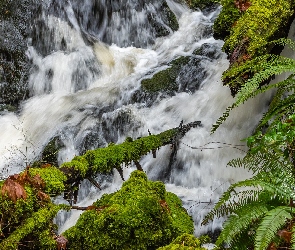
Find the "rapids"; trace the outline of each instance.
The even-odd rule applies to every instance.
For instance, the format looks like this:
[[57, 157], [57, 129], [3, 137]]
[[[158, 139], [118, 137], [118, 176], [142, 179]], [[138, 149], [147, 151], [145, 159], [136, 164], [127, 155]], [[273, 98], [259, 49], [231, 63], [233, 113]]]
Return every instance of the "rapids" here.
[[[169, 167], [171, 149], [168, 145], [160, 149], [155, 160], [150, 154], [141, 159], [141, 164], [151, 180], [163, 180], [168, 190], [178, 195], [194, 220], [196, 236], [220, 228], [223, 220], [217, 220], [207, 226], [200, 225], [202, 219], [229, 184], [252, 175], [246, 171], [226, 168], [228, 160], [244, 155], [245, 145], [239, 141], [249, 135], [259, 120], [267, 102], [267, 97], [256, 99], [232, 112], [228, 120], [215, 134], [211, 135], [210, 130], [214, 122], [233, 101], [228, 88], [222, 86], [221, 74], [229, 66], [226, 56], [221, 50], [223, 42], [212, 38], [212, 24], [219, 12], [218, 8], [205, 14], [200, 11], [192, 11], [186, 6], [172, 0], [167, 0], [168, 5], [175, 14], [179, 24], [178, 30], [173, 32], [164, 21], [160, 9], [160, 1], [137, 1], [127, 0], [124, 4], [119, 1], [100, 0], [99, 6], [93, 6], [92, 1], [61, 1], [49, 0], [44, 2], [43, 7], [33, 26], [35, 33], [43, 29], [42, 37], [29, 39], [27, 54], [32, 63], [29, 85], [31, 98], [23, 102], [18, 113], [4, 112], [0, 117], [0, 171], [2, 178], [20, 171], [39, 157], [44, 147], [53, 138], [57, 138], [62, 147], [58, 156], [59, 165], [90, 149], [106, 146], [110, 142], [121, 143], [128, 136], [135, 138], [148, 135], [148, 130], [155, 134], [179, 125], [181, 121], [185, 123], [200, 120], [203, 127], [190, 130], [182, 140], [174, 163]], [[174, 93], [146, 94], [141, 87], [141, 80], [152, 77], [156, 73], [167, 68], [170, 61], [181, 56], [192, 56], [201, 61], [196, 65], [184, 67], [176, 79], [180, 89]], [[89, 205], [104, 193], [119, 190], [123, 182], [115, 171], [113, 176], [98, 176], [97, 180], [102, 184], [104, 190], [100, 191], [85, 181], [81, 186], [77, 205], [84, 206]], [[80, 212], [62, 213], [56, 219], [60, 232], [75, 224]], [[157, 22], [167, 28], [169, 35], [157, 38], [148, 20], [149, 15], [157, 15]], [[124, 166], [124, 176], [128, 177], [134, 166]], [[192, 55], [195, 50], [203, 47], [204, 54]], [[57, 202], [65, 202], [61, 198], [57, 198]], [[96, 15], [92, 9], [98, 10]]]

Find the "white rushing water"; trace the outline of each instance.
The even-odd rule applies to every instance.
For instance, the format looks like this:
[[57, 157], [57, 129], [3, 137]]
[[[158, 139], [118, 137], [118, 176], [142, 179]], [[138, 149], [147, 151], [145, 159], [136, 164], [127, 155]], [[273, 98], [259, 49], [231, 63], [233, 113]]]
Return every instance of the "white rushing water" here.
[[[177, 157], [170, 170], [168, 166], [171, 150], [168, 145], [160, 149], [155, 160], [150, 154], [142, 158], [141, 163], [149, 178], [155, 180], [165, 180], [167, 189], [179, 196], [195, 222], [195, 235], [221, 227], [221, 219], [205, 227], [200, 225], [202, 219], [230, 183], [251, 176], [244, 170], [227, 168], [226, 164], [230, 159], [241, 156], [246, 147], [240, 146], [236, 149], [233, 145], [241, 145], [240, 140], [250, 135], [265, 108], [267, 97], [256, 99], [233, 111], [227, 122], [214, 134], [210, 135], [211, 126], [223, 112], [233, 101], [228, 88], [222, 86], [221, 74], [228, 66], [226, 55], [221, 52], [222, 42], [214, 40], [212, 36], [207, 34], [218, 11], [213, 12], [206, 16], [200, 12], [193, 12], [172, 0], [167, 2], [178, 17], [179, 29], [167, 36], [156, 38], [155, 43], [143, 47], [121, 46], [118, 39], [128, 32], [122, 28], [119, 33], [111, 29], [117, 20], [115, 15], [105, 31], [115, 37], [112, 44], [108, 45], [98, 41], [91, 45], [83, 41], [83, 34], [69, 4], [65, 9], [70, 21], [48, 14], [43, 18], [54, 35], [51, 43], [59, 43], [63, 38], [68, 49], [52, 51], [43, 55], [33, 46], [29, 47], [28, 54], [34, 64], [29, 83], [32, 97], [23, 103], [19, 114], [5, 113], [0, 118], [0, 167], [3, 177], [21, 171], [28, 164], [38, 158], [45, 145], [54, 137], [58, 137], [64, 146], [59, 153], [59, 163], [71, 160], [74, 155], [80, 154], [87, 149], [103, 146], [112, 141], [118, 143], [122, 142], [128, 136], [135, 137], [148, 135], [148, 130], [155, 134], [179, 125], [183, 119], [184, 124], [194, 121], [202, 121], [202, 127], [193, 129], [187, 133], [181, 142]], [[166, 68], [170, 61], [181, 56], [191, 56], [193, 51], [204, 46], [214, 57], [193, 55], [196, 59], [200, 59], [198, 74], [187, 69], [178, 76], [177, 81], [181, 87], [185, 81], [199, 82], [197, 88], [182, 87], [177, 93], [160, 95], [151, 101], [141, 93], [140, 80], [151, 77], [154, 73]], [[114, 178], [98, 177], [105, 189], [100, 192], [85, 182], [80, 190], [78, 205], [83, 206], [90, 205], [104, 193], [119, 190], [122, 183], [118, 173], [114, 172]], [[62, 231], [74, 224], [79, 216], [79, 211], [60, 215], [58, 222]], [[147, 10], [130, 11], [131, 24], [145, 18], [145, 11], [154, 11], [155, 6], [149, 4]], [[126, 180], [135, 167], [123, 168]], [[127, 41], [122, 38], [124, 46]]]

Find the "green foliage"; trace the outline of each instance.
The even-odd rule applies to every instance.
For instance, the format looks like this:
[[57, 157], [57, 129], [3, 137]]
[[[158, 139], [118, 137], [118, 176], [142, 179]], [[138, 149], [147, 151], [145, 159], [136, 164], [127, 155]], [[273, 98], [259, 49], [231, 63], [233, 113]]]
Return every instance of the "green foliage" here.
[[[264, 55], [267, 59], [270, 53], [279, 52], [279, 47], [272, 42], [277, 39], [286, 37], [289, 29], [290, 22], [294, 12], [294, 4], [292, 0], [259, 0], [245, 1], [223, 0], [221, 3], [223, 8], [219, 16], [214, 23], [214, 37], [220, 39], [225, 39], [223, 49], [229, 56], [231, 65], [229, 69], [224, 72], [223, 79], [224, 83], [230, 86], [233, 94], [244, 85], [247, 79], [251, 78], [254, 74], [258, 72], [253, 69], [257, 64], [257, 60], [260, 61]], [[249, 69], [242, 75], [239, 73], [246, 67]], [[241, 8], [242, 1], [248, 8]]]
[[[284, 98], [285, 93], [294, 90], [295, 82], [293, 73], [287, 79], [276, 84], [261, 86], [262, 83], [274, 75], [278, 75], [287, 72], [295, 73], [295, 60], [288, 58], [280, 56], [270, 55], [272, 56], [265, 56], [259, 57], [254, 60], [255, 64], [257, 64], [253, 70], [257, 72], [253, 77], [247, 81], [244, 85], [238, 92], [236, 96], [235, 102], [230, 106], [229, 106], [213, 127], [212, 132], [216, 131], [216, 130], [228, 117], [230, 112], [233, 108], [237, 107], [242, 104], [247, 100], [255, 97], [259, 94], [268, 91], [268, 90], [278, 88], [278, 89], [269, 110], [265, 115], [261, 123], [260, 128], [264, 125], [272, 118], [279, 116], [286, 115], [279, 113], [286, 108], [290, 109], [293, 104], [294, 94], [291, 94]], [[250, 67], [245, 68], [241, 67], [239, 74], [245, 73]], [[234, 72], [237, 73], [238, 71]]]
[[[250, 179], [233, 184], [222, 196], [214, 208], [206, 217], [203, 224], [216, 217], [230, 215], [216, 243], [220, 248], [226, 243], [233, 249], [242, 249], [241, 245], [259, 250], [269, 249], [270, 245], [279, 246], [285, 246], [295, 248], [294, 239], [281, 238], [276, 234], [282, 229], [288, 233], [293, 228], [291, 221], [294, 220], [293, 201], [295, 197], [294, 187], [295, 183], [294, 158], [295, 118], [294, 110], [295, 106], [294, 97], [295, 81], [295, 60], [278, 56], [269, 56], [269, 61], [265, 60], [257, 66], [258, 71], [242, 88], [238, 93], [234, 104], [229, 107], [213, 128], [213, 132], [226, 119], [230, 111], [247, 100], [271, 89], [277, 89], [267, 111], [261, 120], [254, 134], [246, 139], [249, 149], [244, 159], [235, 159], [229, 162], [229, 166], [249, 169], [255, 175]], [[272, 75], [284, 73], [290, 71], [290, 76], [278, 83], [261, 87], [262, 83]], [[294, 42], [280, 40], [279, 43], [287, 43], [294, 47]]]
[[125, 182], [120, 190], [112, 194], [108, 194], [104, 195], [90, 207], [90, 209], [81, 215], [76, 225], [65, 232], [64, 235], [69, 241], [71, 249], [155, 249], [170, 242], [178, 236], [184, 233], [193, 233], [193, 223], [190, 217], [182, 207], [181, 202], [177, 196], [171, 193], [165, 191], [164, 183], [148, 181], [144, 172], [138, 171], [134, 171], [131, 175], [129, 180]]
[[224, 39], [229, 36], [230, 33], [234, 24], [240, 17], [243, 13], [237, 8], [236, 7], [233, 0], [221, 0], [222, 10], [217, 18], [214, 22], [213, 31], [214, 29], [214, 37], [217, 39]]
[[174, 240], [167, 246], [158, 248], [158, 250], [205, 250], [205, 248], [203, 248], [202, 249], [200, 240], [196, 238], [192, 235], [188, 234], [184, 234], [179, 236]]
[[249, 8], [245, 12], [239, 19], [234, 27], [232, 28], [230, 37], [226, 40], [223, 49], [232, 53], [236, 47], [240, 44], [243, 39], [247, 38], [249, 45], [247, 46], [246, 53], [252, 57], [260, 55], [267, 53], [267, 48], [268, 42], [274, 39], [278, 39], [277, 34], [281, 32], [280, 29], [286, 25], [289, 19], [292, 15], [294, 11], [293, 9], [292, 0], [252, 0]]
[[[27, 194], [27, 198], [25, 199], [19, 199], [15, 202], [9, 199], [0, 192], [0, 212], [1, 222], [2, 226], [7, 224], [7, 228], [5, 228], [1, 227], [1, 234], [5, 234], [7, 230], [8, 231], [13, 231], [23, 220], [31, 215], [33, 211], [37, 210], [39, 208], [39, 204], [38, 204], [36, 195], [33, 189], [33, 188], [26, 184], [25, 189], [25, 190]], [[3, 183], [4, 182], [0, 183], [0, 189], [2, 189]]]
[[9, 177], [6, 181], [0, 182], [0, 249], [6, 250], [11, 249], [56, 249], [56, 243], [53, 238], [54, 234], [53, 232], [54, 226], [52, 222], [53, 218], [60, 209], [66, 209], [65, 205], [56, 206], [52, 203], [48, 194], [53, 195], [61, 194], [64, 189], [65, 176], [61, 171], [54, 167], [47, 167], [45, 168], [28, 168], [21, 173]]
[[[42, 231], [49, 228], [49, 224], [51, 224], [53, 219], [59, 210], [63, 208], [65, 206], [63, 205], [53, 205], [53, 204], [40, 209], [36, 212], [32, 214], [32, 216], [25, 220], [24, 223], [13, 232], [5, 239], [0, 243], [0, 249], [3, 250], [12, 250], [17, 249], [18, 246], [21, 241], [22, 240], [28, 235], [33, 233], [37, 231], [40, 232], [44, 232]], [[42, 245], [48, 245], [43, 242]], [[40, 248], [42, 249], [48, 249], [47, 246], [46, 248]], [[37, 241], [35, 241], [34, 244], [37, 244]]]

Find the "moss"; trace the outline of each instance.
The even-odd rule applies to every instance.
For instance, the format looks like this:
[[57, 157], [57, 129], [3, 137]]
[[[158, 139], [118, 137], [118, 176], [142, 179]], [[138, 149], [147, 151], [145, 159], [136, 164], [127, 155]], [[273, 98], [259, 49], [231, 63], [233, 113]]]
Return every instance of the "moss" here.
[[56, 245], [53, 239], [53, 231], [54, 225], [52, 221], [58, 210], [66, 208], [65, 205], [55, 206], [51, 201], [48, 195], [59, 194], [63, 193], [64, 187], [65, 175], [58, 169], [54, 167], [33, 168], [31, 167], [19, 174], [11, 176], [5, 181], [0, 183], [0, 216], [1, 220], [0, 227], [0, 249], [55, 249]]
[[[44, 228], [49, 228], [49, 225], [59, 210], [63, 208], [63, 207], [64, 206], [60, 205], [59, 206], [51, 204], [51, 205], [45, 207], [40, 209], [36, 212], [32, 214], [32, 216], [27, 219], [15, 230], [5, 239], [0, 243], [0, 250], [11, 250], [18, 249], [18, 246], [23, 239], [30, 234], [38, 232], [43, 232]], [[34, 245], [38, 244], [37, 240], [35, 238], [34, 241]], [[46, 245], [45, 242], [42, 242], [42, 246]], [[46, 248], [36, 248], [39, 249], [48, 249]], [[52, 243], [52, 238], [51, 240], [51, 245]]]
[[160, 8], [161, 12], [156, 14], [153, 13], [149, 13], [148, 18], [150, 25], [153, 29], [155, 31], [153, 31], [156, 37], [161, 37], [169, 35], [171, 31], [175, 31], [178, 30], [179, 26], [177, 19], [175, 15], [170, 9], [166, 1], [161, 1], [161, 6]]
[[250, 0], [248, 8], [242, 10], [236, 7], [234, 0], [223, 0], [221, 1], [223, 8], [219, 16], [215, 21], [214, 26], [214, 34], [216, 38], [226, 39], [223, 48], [230, 58], [230, 73], [225, 72], [223, 79], [224, 83], [229, 85], [234, 95], [243, 84], [245, 81], [255, 73], [254, 71], [249, 74], [243, 74], [239, 77], [235, 74], [236, 68], [240, 67], [248, 61], [253, 60], [257, 57], [275, 52], [276, 53], [281, 52], [270, 42], [287, 36], [290, 24], [294, 14], [294, 4], [292, 0]]
[[44, 192], [51, 195], [55, 195], [59, 194], [63, 192], [65, 188], [64, 183], [67, 179], [63, 172], [61, 172], [58, 168], [54, 167], [47, 167], [43, 168], [31, 168], [30, 167], [29, 172], [32, 177], [39, 175], [41, 178], [45, 183], [45, 185]]
[[167, 17], [167, 21], [166, 21], [168, 25], [171, 29], [173, 31], [174, 31], [178, 30], [179, 26], [177, 19], [175, 15], [170, 9], [166, 1], [164, 1], [162, 6], [162, 10], [163, 10], [166, 17]]
[[243, 39], [247, 38], [249, 43], [247, 48], [247, 52], [250, 56], [261, 55], [267, 52], [267, 46], [268, 42], [274, 38], [280, 38], [275, 34], [281, 32], [280, 29], [285, 27], [294, 12], [292, 2], [291, 0], [253, 0], [250, 7], [245, 13], [237, 22], [235, 26], [233, 27], [231, 35], [226, 41], [224, 45], [224, 50], [232, 52], [240, 43]]
[[148, 181], [146, 175], [141, 171], [134, 171], [131, 175], [129, 180], [125, 182], [120, 190], [112, 194], [105, 195], [99, 200], [94, 203], [92, 209], [83, 213], [80, 217], [76, 225], [65, 232], [64, 235], [69, 241], [69, 248], [72, 249], [137, 249], [155, 249], [170, 242], [182, 233], [193, 233], [193, 223], [190, 217], [181, 205], [181, 201], [176, 196], [166, 192], [164, 184], [160, 182], [156, 182]]
[[203, 248], [202, 249], [200, 240], [196, 238], [192, 235], [188, 234], [183, 234], [175, 239], [172, 243], [167, 246], [158, 248], [158, 250], [205, 250], [205, 248]]
[[142, 80], [141, 85], [144, 90], [150, 92], [156, 92], [163, 91], [174, 92], [178, 90], [178, 86], [176, 82], [176, 79], [182, 67], [187, 64], [190, 60], [190, 57], [178, 57], [180, 58], [176, 59], [169, 63], [168, 68], [157, 73], [152, 76], [152, 78]]
[[45, 147], [42, 152], [42, 163], [52, 164], [53, 165], [57, 166], [58, 164], [57, 158], [58, 156], [58, 151], [60, 150], [61, 146], [58, 142], [58, 138], [56, 137], [50, 140], [50, 141]]
[[[1, 230], [2, 236], [7, 234], [15, 229], [22, 221], [28, 217], [35, 211], [40, 207], [37, 201], [37, 197], [32, 187], [27, 184], [24, 188], [27, 195], [26, 199], [21, 198], [14, 202], [5, 195], [0, 192], [0, 208], [1, 226], [2, 224]], [[3, 183], [0, 183], [0, 189], [2, 189]]]
[[62, 169], [67, 168], [76, 170], [78, 175], [83, 178], [86, 176], [91, 176], [97, 173], [109, 173], [115, 168], [120, 168], [120, 165], [124, 163], [128, 164], [134, 161], [138, 161], [142, 155], [144, 155], [170, 142], [177, 133], [177, 129], [172, 129], [156, 135], [152, 135], [132, 141], [126, 141], [121, 144], [117, 145], [112, 144], [105, 148], [101, 148], [87, 151], [83, 156], [78, 156], [74, 157], [72, 161], [62, 164], [61, 167]]
[[185, 0], [185, 1], [189, 7], [193, 9], [197, 9], [204, 10], [209, 8], [209, 9], [214, 7], [221, 1], [219, 0]]
[[217, 18], [214, 22], [213, 30], [214, 32], [214, 38], [217, 39], [222, 39], [222, 40], [229, 36], [230, 33], [233, 27], [235, 22], [242, 16], [243, 12], [239, 11], [236, 7], [233, 0], [221, 0], [222, 10]]

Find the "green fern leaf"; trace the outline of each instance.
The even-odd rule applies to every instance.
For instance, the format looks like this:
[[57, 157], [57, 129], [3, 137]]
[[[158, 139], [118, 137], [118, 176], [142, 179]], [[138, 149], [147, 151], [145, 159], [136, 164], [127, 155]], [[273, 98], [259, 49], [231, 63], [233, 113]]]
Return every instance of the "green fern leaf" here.
[[255, 244], [255, 250], [263, 250], [267, 249], [269, 245], [272, 241], [273, 240], [275, 235], [280, 228], [285, 224], [287, 220], [292, 218], [292, 207], [280, 206], [274, 209], [267, 212], [265, 217], [262, 220], [258, 228], [256, 233]]
[[224, 227], [216, 243], [217, 247], [218, 246], [224, 243], [231, 245], [234, 240], [242, 232], [250, 226], [253, 222], [253, 220], [257, 220], [261, 218], [264, 214], [268, 212], [268, 209], [266, 205], [260, 202], [255, 202], [245, 205], [238, 211], [237, 211], [239, 215], [231, 215], [229, 218], [225, 223], [223, 227]]

